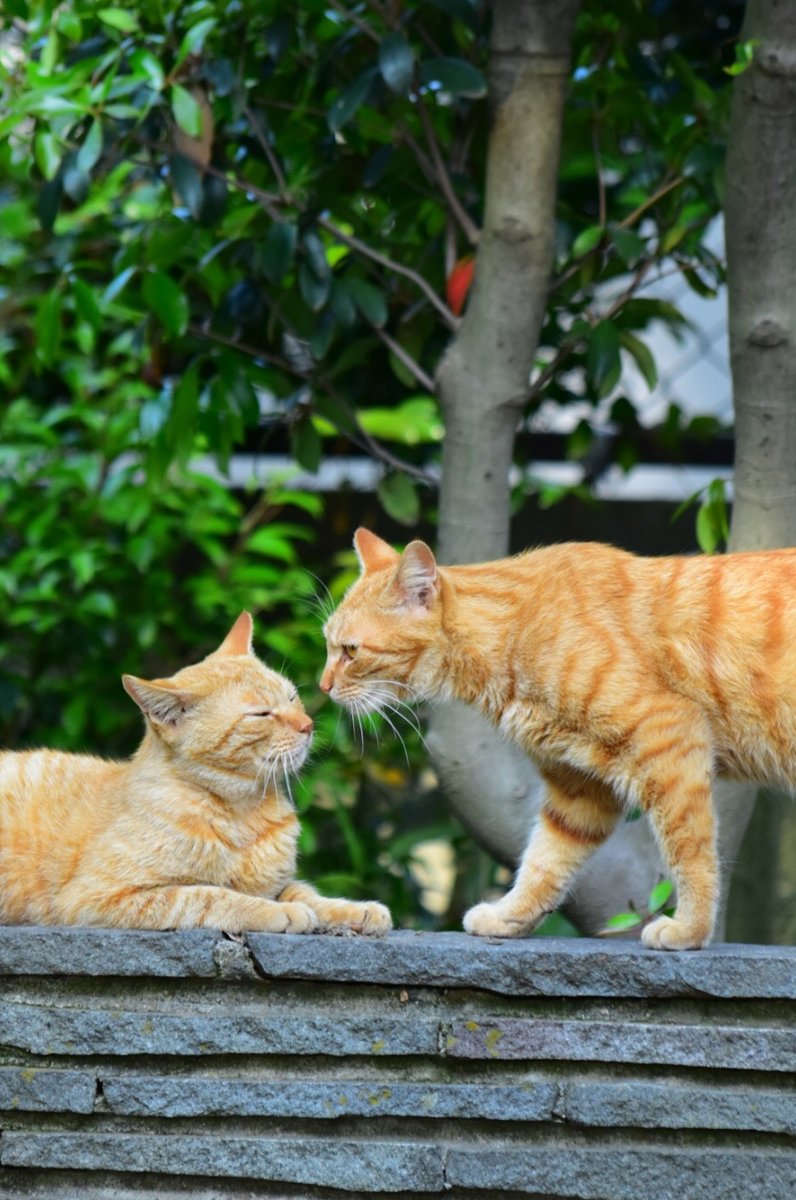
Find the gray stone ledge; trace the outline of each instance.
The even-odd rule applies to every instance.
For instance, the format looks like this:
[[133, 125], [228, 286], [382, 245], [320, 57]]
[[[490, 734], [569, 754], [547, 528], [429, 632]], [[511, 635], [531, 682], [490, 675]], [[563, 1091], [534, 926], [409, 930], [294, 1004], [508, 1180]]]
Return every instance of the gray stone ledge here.
[[[399, 985], [477, 988], [514, 996], [705, 997], [736, 999], [796, 999], [796, 947], [717, 945], [698, 952], [665, 953], [646, 950], [637, 943], [582, 939], [484, 940], [457, 933], [434, 934], [397, 931], [384, 938], [247, 934], [246, 939], [262, 976], [272, 979], [295, 979]], [[229, 974], [251, 978], [245, 954], [213, 929], [167, 932], [0, 926], [0, 975], [79, 975], [90, 976], [213, 977], [224, 973], [227, 960], [234, 959]]]
[[259, 968], [265, 977], [391, 984], [477, 988], [515, 996], [782, 998], [796, 999], [796, 947], [719, 945], [697, 952], [664, 952], [647, 950], [638, 943], [583, 939], [546, 939], [497, 940], [473, 938], [463, 934], [398, 931], [383, 939], [282, 936], [253, 933], [246, 937]]

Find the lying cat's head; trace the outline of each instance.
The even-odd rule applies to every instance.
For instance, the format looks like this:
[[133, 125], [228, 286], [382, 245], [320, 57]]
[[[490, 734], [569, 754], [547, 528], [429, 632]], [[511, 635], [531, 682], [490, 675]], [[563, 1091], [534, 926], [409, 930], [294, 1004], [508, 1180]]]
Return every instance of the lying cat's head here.
[[157, 740], [169, 748], [169, 757], [181, 774], [208, 786], [209, 773], [261, 791], [279, 770], [289, 773], [297, 771], [305, 760], [311, 741], [313, 724], [304, 709], [293, 684], [264, 665], [252, 651], [252, 617], [244, 611], [218, 649], [197, 664], [182, 669], [169, 678], [148, 681], [129, 675], [123, 676], [123, 686], [142, 711], [149, 729]]
[[328, 655], [320, 686], [333, 700], [361, 713], [379, 711], [386, 701], [430, 698], [437, 690], [436, 681], [443, 641], [440, 582], [433, 553], [422, 541], [412, 541], [402, 555], [364, 528], [358, 529], [353, 542], [363, 571], [324, 626]]

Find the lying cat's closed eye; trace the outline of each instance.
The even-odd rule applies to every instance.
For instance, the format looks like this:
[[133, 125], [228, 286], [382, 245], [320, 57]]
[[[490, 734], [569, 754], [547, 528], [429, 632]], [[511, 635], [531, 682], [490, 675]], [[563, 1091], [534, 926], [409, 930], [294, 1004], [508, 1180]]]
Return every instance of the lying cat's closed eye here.
[[143, 742], [133, 758], [123, 763], [47, 750], [0, 753], [0, 922], [33, 924], [78, 924], [158, 929], [196, 926], [303, 933], [325, 925], [381, 934], [391, 927], [389, 912], [380, 904], [325, 898], [295, 878], [299, 825], [289, 794], [289, 777], [304, 764], [314, 728], [292, 684], [260, 662], [251, 650], [252, 620], [243, 612], [217, 651], [169, 678], [150, 681], [124, 675], [124, 687], [142, 711], [147, 726]]

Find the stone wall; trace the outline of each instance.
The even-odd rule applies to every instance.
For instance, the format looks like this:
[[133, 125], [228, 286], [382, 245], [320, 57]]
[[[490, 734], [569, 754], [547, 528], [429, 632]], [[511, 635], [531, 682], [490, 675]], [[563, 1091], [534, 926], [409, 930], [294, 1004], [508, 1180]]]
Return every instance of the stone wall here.
[[386, 940], [258, 935], [235, 938], [208, 931], [165, 933], [0, 928], [0, 1197], [163, 1198], [436, 1196], [569, 1197], [585, 1200], [792, 1200], [796, 1195], [796, 949], [726, 946], [689, 954], [652, 953], [626, 942], [564, 941], [485, 942], [458, 935], [393, 934]]

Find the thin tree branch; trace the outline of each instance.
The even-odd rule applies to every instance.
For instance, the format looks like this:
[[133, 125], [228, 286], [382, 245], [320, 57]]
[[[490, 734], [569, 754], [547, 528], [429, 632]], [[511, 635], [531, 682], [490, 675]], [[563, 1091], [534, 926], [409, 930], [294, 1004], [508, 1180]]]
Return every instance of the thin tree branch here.
[[449, 209], [471, 245], [476, 246], [481, 232], [461, 204], [455, 193], [444, 162], [434, 128], [424, 100], [419, 95], [417, 103], [417, 108], [424, 131], [435, 170], [436, 179], [444, 196]]
[[244, 104], [243, 111], [248, 120], [272, 170], [277, 182], [280, 192], [289, 203], [286, 180], [280, 164], [266, 135], [263, 131], [256, 116], [248, 104]]
[[592, 141], [598, 186], [598, 218], [600, 227], [604, 229], [606, 224], [606, 191], [599, 140], [599, 128], [596, 118], [592, 126]]
[[363, 20], [344, 6], [339, 0], [328, 0], [329, 7], [333, 9], [367, 36], [379, 44], [381, 40], [374, 30]]
[[336, 239], [366, 257], [390, 270], [411, 280], [425, 295], [438, 312], [449, 329], [456, 330], [459, 324], [458, 320], [426, 280], [413, 269], [406, 267], [375, 250], [355, 236], [347, 234], [331, 221], [323, 216], [316, 216], [316, 222], [324, 228]]
[[[664, 196], [686, 181], [684, 177], [680, 176], [675, 179], [664, 182], [658, 189], [620, 222], [618, 227], [624, 229], [630, 228], [640, 220], [642, 216]], [[562, 274], [552, 281], [549, 294], [551, 294], [571, 279], [580, 269], [583, 264], [596, 253], [602, 244], [602, 241], [574, 261]]]
[[371, 322], [372, 327], [377, 336], [402, 363], [423, 387], [432, 394], [435, 392], [435, 384], [433, 380], [404, 348], [384, 330]]

